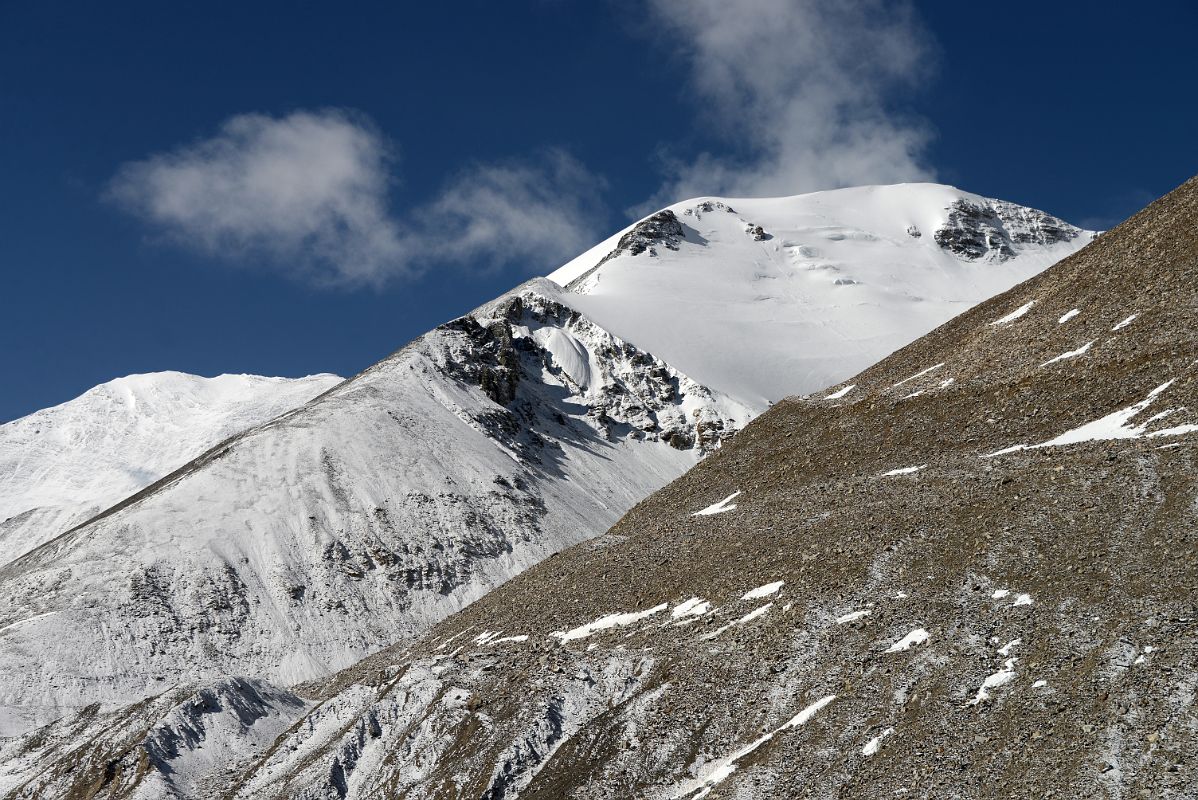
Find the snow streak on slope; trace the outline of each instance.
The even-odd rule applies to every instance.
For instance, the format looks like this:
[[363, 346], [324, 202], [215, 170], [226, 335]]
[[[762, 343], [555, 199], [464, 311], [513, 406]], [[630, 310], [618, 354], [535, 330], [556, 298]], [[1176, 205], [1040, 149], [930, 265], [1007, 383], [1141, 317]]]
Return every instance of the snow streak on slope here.
[[662, 362], [606, 333], [557, 300], [558, 289], [543, 278], [481, 310], [436, 329], [318, 400], [229, 441], [132, 501], [0, 568], [0, 736], [94, 702], [123, 703], [182, 684], [241, 674], [286, 685], [324, 675], [427, 626], [545, 556], [603, 531], [636, 501], [683, 471], [749, 419], [749, 409], [704, 389]]
[[207, 378], [175, 372], [131, 375], [97, 386], [75, 399], [0, 426], [0, 563], [7, 562], [149, 485], [222, 440], [297, 407], [343, 380], [327, 374], [291, 379], [229, 374]]
[[750, 402], [759, 410], [786, 396], [812, 392], [842, 381], [970, 307], [1035, 274], [1088, 243], [1094, 236], [1038, 211], [931, 183], [844, 189], [776, 199], [699, 199], [678, 203], [615, 236], [548, 276], [576, 294], [569, 302], [608, 330], [654, 353], [703, 384]]

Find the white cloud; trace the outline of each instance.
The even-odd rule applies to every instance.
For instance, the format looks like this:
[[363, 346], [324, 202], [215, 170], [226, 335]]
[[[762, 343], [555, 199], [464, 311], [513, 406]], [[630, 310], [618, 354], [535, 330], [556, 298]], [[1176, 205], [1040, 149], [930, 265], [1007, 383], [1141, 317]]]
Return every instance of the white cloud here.
[[651, 0], [652, 16], [663, 39], [675, 47], [690, 69], [692, 87], [709, 131], [733, 149], [734, 157], [704, 153], [689, 162], [666, 161], [669, 178], [656, 200], [667, 202], [698, 195], [783, 195], [841, 186], [929, 179], [935, 175], [921, 160], [930, 133], [923, 122], [894, 115], [885, 102], [892, 92], [914, 86], [929, 72], [929, 45], [921, 28], [906, 6], [861, 0]]
[[528, 272], [563, 263], [598, 241], [606, 215], [599, 196], [605, 182], [563, 151], [553, 150], [532, 161], [474, 166], [460, 174], [421, 215], [424, 248], [445, 260], [471, 264], [483, 268], [495, 268], [506, 262], [523, 261]]
[[298, 111], [280, 118], [248, 113], [228, 119], [213, 138], [122, 166], [108, 188], [110, 196], [181, 243], [238, 260], [264, 260], [320, 283], [378, 283], [387, 277], [411, 273], [403, 237], [387, 208], [391, 155], [387, 141], [362, 117], [340, 111], [326, 110], [314, 112]]
[[282, 117], [246, 113], [228, 119], [213, 137], [120, 167], [107, 193], [123, 207], [148, 221], [174, 242], [234, 260], [285, 270], [292, 276], [325, 285], [381, 285], [391, 280], [410, 278], [432, 265], [453, 264], [468, 268], [490, 268], [519, 261], [530, 271], [550, 269], [593, 242], [603, 215], [592, 213], [601, 182], [565, 153], [553, 151], [534, 161], [474, 166], [459, 175], [433, 201], [409, 210], [403, 220], [394, 215], [388, 202], [394, 149], [363, 115], [336, 110], [298, 111]]
[[[395, 213], [389, 204], [394, 149], [364, 116], [349, 111], [298, 111], [282, 117], [248, 113], [227, 119], [214, 137], [122, 166], [110, 185], [109, 195], [177, 242], [233, 259], [272, 266], [321, 284], [370, 285], [411, 277], [436, 264], [484, 270], [515, 263], [530, 273], [549, 270], [596, 242], [608, 222], [599, 197], [604, 183], [566, 153], [554, 150], [519, 162], [475, 165], [461, 172], [430, 200]], [[782, 195], [842, 186], [935, 178], [922, 159], [930, 133], [923, 121], [894, 114], [889, 102], [929, 73], [927, 37], [907, 6], [871, 0], [650, 0], [651, 26], [689, 69], [688, 89], [698, 111], [697, 133], [712, 149], [685, 160], [662, 156], [668, 178], [641, 210], [698, 195]]]

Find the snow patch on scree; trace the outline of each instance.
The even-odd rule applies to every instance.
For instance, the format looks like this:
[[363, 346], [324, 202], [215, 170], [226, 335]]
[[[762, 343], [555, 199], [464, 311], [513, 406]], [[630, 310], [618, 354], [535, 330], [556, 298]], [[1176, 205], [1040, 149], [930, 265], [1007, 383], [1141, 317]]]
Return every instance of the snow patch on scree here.
[[784, 585], [786, 581], [776, 581], [753, 589], [745, 593], [741, 598], [743, 600], [749, 600], [760, 599], [777, 593]]
[[1011, 682], [1015, 678], [1014, 665], [1018, 659], [1010, 658], [1005, 661], [1004, 668], [988, 676], [984, 680], [975, 697], [970, 701], [968, 705], [977, 705], [991, 698], [990, 690], [997, 688]]
[[1004, 656], [1009, 656], [1012, 648], [1022, 644], [1022, 638], [1017, 638], [1010, 641], [996, 652], [1000, 655]]
[[1041, 367], [1049, 365], [1060, 361], [1069, 359], [1083, 355], [1095, 344], [1097, 340], [1093, 340], [1074, 350], [1065, 352], [1052, 358], [1040, 365]]
[[827, 400], [833, 400], [842, 398], [854, 389], [856, 388], [856, 384], [851, 384], [835, 392], [828, 395], [823, 399]]
[[585, 638], [599, 631], [615, 627], [624, 627], [635, 623], [667, 609], [669, 604], [664, 603], [642, 612], [621, 613], [611, 614], [566, 632], [556, 632], [549, 634], [565, 642]]
[[704, 641], [709, 641], [716, 638], [729, 629], [736, 626], [745, 624], [766, 614], [772, 606], [772, 601], [752, 611], [737, 619], [722, 626], [716, 630], [700, 637]]
[[883, 477], [898, 476], [898, 475], [911, 474], [922, 470], [926, 468], [927, 464], [923, 465], [899, 468], [891, 470], [882, 474]]
[[729, 505], [730, 502], [741, 494], [741, 491], [737, 491], [722, 500], [692, 514], [692, 516], [707, 516], [731, 511], [736, 509], [737, 505], [733, 503]]
[[671, 619], [678, 619], [704, 615], [710, 611], [712, 607], [710, 603], [697, 597], [692, 597], [675, 607], [671, 613]]
[[891, 645], [885, 652], [892, 653], [903, 652], [915, 646], [925, 643], [929, 638], [929, 632], [922, 628], [917, 628], [908, 633], [905, 637]]
[[945, 362], [942, 362], [927, 368], [896, 383], [891, 386], [892, 389], [903, 385], [911, 381], [935, 371], [945, 366]]
[[1032, 300], [1018, 308], [1009, 314], [990, 323], [995, 326], [1007, 324], [1025, 315], [1034, 305], [1036, 301]]
[[1024, 450], [1061, 446], [1084, 442], [1153, 437], [1176, 436], [1198, 431], [1198, 424], [1186, 424], [1151, 432], [1147, 432], [1147, 425], [1173, 410], [1151, 418], [1139, 426], [1131, 424], [1131, 420], [1143, 411], [1175, 381], [1171, 380], [1153, 389], [1144, 400], [1062, 434], [1048, 441], [1033, 445], [1016, 445], [981, 456], [987, 458]]
[[1138, 314], [1133, 314], [1116, 324], [1111, 330], [1113, 332], [1121, 330], [1131, 324], [1138, 316]]
[[503, 637], [491, 640], [487, 642], [487, 646], [493, 646], [501, 643], [505, 643], [509, 642], [514, 643], [522, 643], [528, 640], [528, 635], [515, 635], [513, 636]]
[[889, 726], [880, 734], [869, 741], [862, 749], [861, 754], [866, 757], [874, 755], [879, 751], [882, 741], [889, 736], [895, 733], [895, 728]]

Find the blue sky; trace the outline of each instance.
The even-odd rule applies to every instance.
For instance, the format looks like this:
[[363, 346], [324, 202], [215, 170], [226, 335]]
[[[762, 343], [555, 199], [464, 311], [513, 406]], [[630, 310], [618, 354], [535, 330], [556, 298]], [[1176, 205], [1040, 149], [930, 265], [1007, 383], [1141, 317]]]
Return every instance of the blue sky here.
[[15, 418], [123, 374], [169, 369], [198, 373], [353, 374], [417, 335], [562, 262], [656, 203], [707, 193], [789, 194], [854, 183], [929, 178], [1048, 210], [1080, 225], [1108, 227], [1198, 171], [1196, 7], [1190, 3], [1088, 4], [1084, 12], [1032, 2], [883, 4], [728, 0], [422, 4], [368, 3], [70, 3], [48, 1], [0, 5], [0, 421]]

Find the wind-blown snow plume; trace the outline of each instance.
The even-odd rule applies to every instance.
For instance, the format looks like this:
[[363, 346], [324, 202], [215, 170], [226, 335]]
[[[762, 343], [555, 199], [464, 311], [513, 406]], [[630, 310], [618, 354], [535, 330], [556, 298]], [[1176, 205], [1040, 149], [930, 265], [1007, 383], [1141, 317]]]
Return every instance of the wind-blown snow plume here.
[[553, 151], [538, 160], [476, 165], [463, 172], [426, 205], [414, 207], [402, 220], [390, 207], [388, 195], [393, 179], [394, 147], [363, 114], [328, 109], [295, 112], [283, 117], [244, 113], [226, 120], [213, 137], [121, 166], [108, 188], [108, 197], [158, 228], [170, 241], [223, 257], [285, 269], [295, 277], [326, 285], [375, 285], [411, 277], [433, 265], [448, 264], [487, 268], [516, 261], [524, 262], [530, 271], [554, 266], [599, 238], [588, 213], [603, 182], [564, 152]]
[[886, 183], [930, 179], [934, 174], [920, 159], [930, 132], [921, 121], [895, 115], [886, 104], [888, 93], [913, 85], [928, 67], [928, 40], [909, 8], [865, 0], [695, 0], [682, 6], [673, 0], [653, 0], [651, 5], [656, 21], [690, 65], [693, 89], [707, 110], [706, 120], [715, 134], [732, 142], [740, 157], [723, 157], [704, 152], [691, 162], [666, 162], [670, 177], [654, 202], [711, 194], [738, 196], [794, 193], [859, 184]]

